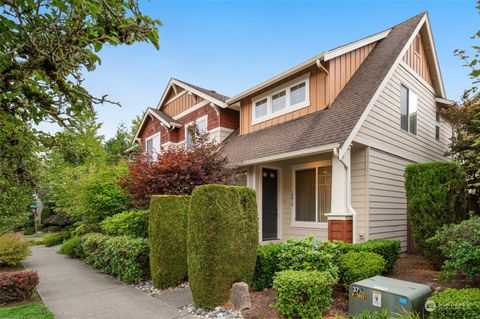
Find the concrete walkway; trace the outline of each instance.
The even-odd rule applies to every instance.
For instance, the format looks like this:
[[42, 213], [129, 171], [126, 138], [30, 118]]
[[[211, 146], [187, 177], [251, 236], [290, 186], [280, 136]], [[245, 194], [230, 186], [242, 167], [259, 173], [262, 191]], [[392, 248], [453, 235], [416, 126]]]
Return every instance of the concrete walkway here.
[[32, 246], [32, 255], [24, 264], [27, 269], [35, 270], [39, 273], [40, 283], [37, 290], [46, 305], [54, 314], [56, 319], [114, 319], [148, 319], [152, 318], [161, 319], [171, 319], [175, 318], [190, 319], [194, 318], [175, 307], [144, 293], [130, 285], [125, 284], [107, 275], [101, 273], [84, 264], [79, 260], [55, 253], [58, 247], [47, 248], [43, 246]]

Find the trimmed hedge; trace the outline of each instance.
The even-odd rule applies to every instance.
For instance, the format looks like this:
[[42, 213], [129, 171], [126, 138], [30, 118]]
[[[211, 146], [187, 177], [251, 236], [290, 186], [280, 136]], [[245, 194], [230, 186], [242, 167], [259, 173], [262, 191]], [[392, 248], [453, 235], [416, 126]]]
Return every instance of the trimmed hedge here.
[[5, 265], [13, 266], [19, 263], [25, 259], [30, 255], [30, 251], [28, 242], [24, 241], [14, 234], [12, 233], [7, 233], [7, 234], [0, 236], [0, 265], [4, 264]]
[[0, 273], [0, 304], [3, 304], [14, 301], [19, 301], [27, 299], [31, 297], [37, 286], [39, 282], [37, 272], [33, 271], [20, 271], [18, 272], [4, 272]]
[[287, 318], [297, 318], [314, 319], [321, 318], [324, 313], [329, 310], [333, 300], [332, 295], [332, 286], [336, 283], [336, 279], [332, 276], [330, 272], [285, 270], [277, 273], [274, 279], [273, 286], [276, 292], [276, 307], [280, 315]]
[[192, 195], [188, 217], [188, 238], [187, 242], [188, 260], [188, 275], [194, 302], [199, 307], [210, 308], [223, 304], [229, 299], [229, 293], [232, 283], [240, 281], [251, 283], [255, 268], [256, 253], [258, 244], [258, 219], [255, 195], [254, 191], [245, 187], [217, 185], [205, 185], [195, 188]]
[[106, 273], [114, 276], [127, 283], [137, 283], [146, 277], [148, 270], [148, 240], [141, 238], [133, 238], [125, 236], [112, 237], [101, 234], [92, 233], [82, 237], [81, 242], [81, 246], [85, 257], [84, 261], [96, 268]]
[[70, 232], [62, 232], [58, 233], [47, 235], [43, 237], [43, 240], [46, 247], [49, 247], [57, 245], [63, 244], [66, 239], [70, 238]]
[[385, 261], [385, 270], [389, 272], [394, 270], [396, 263], [400, 256], [401, 252], [401, 244], [399, 240], [389, 240], [380, 239], [376, 240], [371, 240], [367, 241], [367, 242], [349, 245], [346, 246], [346, 251], [365, 252], [372, 252], [381, 255]]
[[165, 288], [178, 285], [184, 281], [188, 276], [187, 255], [187, 218], [191, 196], [185, 195], [164, 195], [160, 196], [152, 196], [151, 199], [148, 233], [150, 244], [150, 271], [154, 287], [159, 288]]
[[251, 285], [255, 290], [261, 290], [265, 288], [269, 288], [272, 286], [275, 273], [278, 271], [278, 266], [279, 256], [282, 246], [281, 242], [278, 244], [270, 243], [266, 245], [259, 245], [257, 251], [257, 257], [256, 261], [255, 272], [252, 280]]
[[148, 222], [149, 215], [147, 211], [127, 211], [108, 217], [104, 220], [100, 224], [102, 231], [106, 234], [110, 236], [124, 236], [147, 238]]
[[59, 252], [61, 254], [65, 254], [73, 258], [79, 258], [83, 257], [83, 252], [81, 242], [81, 238], [77, 236], [75, 236], [65, 241], [65, 243], [60, 247]]
[[360, 252], [351, 251], [342, 255], [338, 259], [339, 266], [342, 279], [347, 289], [352, 283], [372, 277], [381, 274], [384, 269], [386, 264], [384, 259], [381, 255], [371, 252], [364, 251]]
[[441, 253], [437, 247], [428, 243], [427, 240], [435, 235], [436, 231], [444, 225], [458, 222], [465, 218], [465, 212], [467, 196], [466, 187], [467, 187], [466, 174], [459, 164], [455, 162], [432, 162], [430, 163], [416, 163], [407, 165], [405, 172], [405, 185], [408, 208], [408, 214], [412, 227], [413, 236], [417, 248], [436, 268], [440, 267], [443, 261]]
[[453, 318], [458, 319], [480, 318], [480, 289], [472, 288], [468, 288], [466, 289], [447, 289], [441, 292], [434, 293], [434, 295], [427, 300], [434, 302], [433, 306], [433, 310], [430, 314], [429, 319], [449, 319]]

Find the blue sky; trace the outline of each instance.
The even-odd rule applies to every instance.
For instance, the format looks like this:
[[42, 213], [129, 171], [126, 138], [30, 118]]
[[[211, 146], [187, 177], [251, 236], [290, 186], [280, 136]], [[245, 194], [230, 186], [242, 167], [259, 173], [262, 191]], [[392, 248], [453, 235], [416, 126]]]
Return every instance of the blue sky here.
[[385, 29], [425, 10], [429, 13], [448, 98], [458, 100], [463, 90], [471, 85], [467, 70], [453, 53], [455, 48], [467, 48], [474, 43], [469, 37], [479, 29], [479, 16], [475, 9], [475, 1], [240, 1], [141, 1], [141, 7], [145, 13], [162, 21], [163, 26], [160, 30], [160, 51], [155, 50], [151, 45], [142, 44], [104, 49], [100, 54], [103, 62], [94, 72], [86, 74], [85, 86], [95, 95], [108, 94], [110, 98], [123, 104], [121, 108], [111, 105], [97, 106], [99, 121], [104, 123], [100, 133], [108, 137], [113, 136], [118, 125], [123, 122], [129, 125], [134, 116], [141, 113], [145, 108], [157, 104], [170, 77], [174, 77], [232, 96], [323, 51]]

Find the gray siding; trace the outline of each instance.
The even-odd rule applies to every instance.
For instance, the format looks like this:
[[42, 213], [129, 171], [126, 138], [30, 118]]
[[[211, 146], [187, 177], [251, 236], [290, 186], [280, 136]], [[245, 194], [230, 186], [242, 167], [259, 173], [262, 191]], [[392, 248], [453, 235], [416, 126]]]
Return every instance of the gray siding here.
[[356, 212], [356, 227], [357, 231], [356, 240], [358, 242], [367, 240], [368, 234], [368, 203], [367, 198], [368, 194], [367, 185], [367, 152], [366, 148], [363, 147], [359, 148], [353, 148], [351, 152], [351, 186], [352, 206]]

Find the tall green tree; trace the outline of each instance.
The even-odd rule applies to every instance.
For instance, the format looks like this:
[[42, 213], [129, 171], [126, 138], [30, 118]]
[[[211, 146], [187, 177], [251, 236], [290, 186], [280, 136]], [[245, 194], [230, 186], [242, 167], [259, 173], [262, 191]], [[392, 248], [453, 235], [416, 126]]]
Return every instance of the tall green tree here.
[[116, 163], [122, 159], [126, 159], [127, 157], [126, 151], [131, 147], [131, 136], [130, 132], [124, 123], [121, 123], [116, 132], [115, 136], [105, 142], [105, 150], [107, 154], [107, 161], [110, 163]]
[[[79, 128], [79, 120], [85, 112], [92, 112], [94, 105], [107, 102], [116, 103], [108, 100], [107, 96], [95, 97], [88, 92], [83, 85], [84, 72], [94, 70], [101, 61], [98, 54], [104, 45], [116, 46], [124, 44], [128, 45], [138, 42], [148, 42], [159, 48], [158, 28], [161, 22], [143, 14], [139, 8], [137, 0], [2, 0], [0, 4], [0, 221], [0, 230], [13, 227], [15, 218], [28, 204], [28, 195], [33, 193], [38, 164], [38, 155], [44, 146], [51, 143], [51, 137], [33, 127], [43, 122], [50, 122], [66, 128]], [[11, 198], [18, 199], [12, 202]]]
[[[454, 124], [454, 134], [451, 145], [451, 153], [454, 157], [464, 168], [468, 175], [469, 188], [476, 190], [477, 194], [480, 194], [480, 94], [478, 90], [478, 85], [480, 82], [480, 46], [477, 41], [480, 37], [480, 30], [471, 37], [475, 43], [467, 50], [456, 50], [455, 54], [464, 62], [464, 66], [469, 69], [469, 75], [472, 80], [472, 87], [465, 90], [459, 107], [449, 109], [448, 114]], [[480, 1], [477, 1], [477, 10], [480, 14]]]

